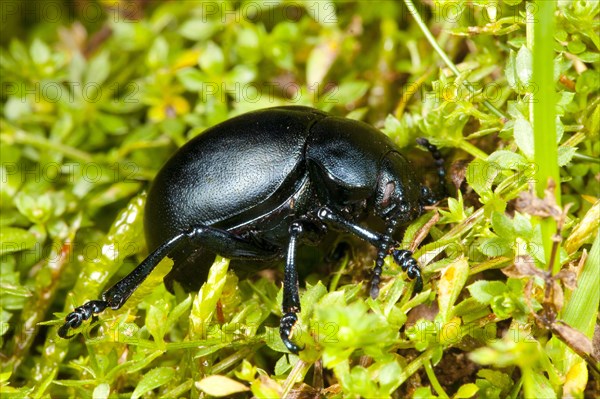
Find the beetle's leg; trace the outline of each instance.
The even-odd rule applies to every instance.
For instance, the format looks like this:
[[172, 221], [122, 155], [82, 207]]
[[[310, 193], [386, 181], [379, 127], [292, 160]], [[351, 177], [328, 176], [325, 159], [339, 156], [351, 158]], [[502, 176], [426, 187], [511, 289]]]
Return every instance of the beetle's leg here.
[[349, 232], [366, 241], [367, 241], [373, 245], [379, 247], [381, 242], [385, 241], [383, 235], [370, 231], [355, 223], [349, 221], [345, 218], [328, 207], [325, 206], [320, 208], [317, 214], [318, 218], [324, 222], [324, 223], [332, 225], [336, 227], [340, 230]]
[[91, 317], [95, 314], [102, 312], [108, 305], [107, 301], [101, 300], [96, 300], [87, 302], [80, 307], [78, 307], [72, 312], [67, 315], [65, 324], [60, 327], [58, 331], [58, 335], [62, 338], [72, 338], [68, 334], [69, 329], [79, 327], [83, 322]]
[[227, 231], [205, 226], [196, 226], [162, 244], [137, 266], [133, 271], [102, 294], [102, 299], [88, 302], [67, 315], [65, 324], [59, 329], [58, 334], [63, 338], [68, 338], [68, 329], [78, 327], [85, 320], [109, 307], [114, 310], [119, 309], [153, 270], [163, 258], [170, 254], [181, 242], [188, 240], [195, 242], [197, 241], [214, 251], [230, 258], [241, 257], [260, 259], [274, 256], [273, 251], [269, 249], [263, 249], [237, 235], [231, 233]]
[[180, 243], [187, 237], [185, 233], [176, 236], [160, 246], [138, 265], [134, 270], [108, 290], [102, 294], [102, 300], [96, 300], [87, 302], [67, 315], [65, 324], [59, 328], [58, 335], [62, 338], [71, 338], [67, 335], [70, 328], [77, 328], [81, 323], [94, 315], [103, 311], [108, 307], [115, 309], [119, 309], [162, 259]]
[[260, 245], [239, 235], [230, 232], [226, 230], [205, 226], [197, 226], [192, 230], [193, 234], [189, 237], [192, 242], [199, 244], [213, 252], [230, 259], [246, 259], [265, 260], [275, 257], [278, 249], [274, 247], [267, 248], [265, 243]]
[[[378, 248], [378, 254], [374, 271], [374, 275], [371, 283], [370, 294], [373, 298], [377, 298], [379, 291], [378, 287], [384, 259], [392, 247], [393, 242], [391, 237], [395, 227], [395, 221], [390, 220], [388, 228], [385, 235], [370, 231], [355, 223], [349, 221], [326, 206], [319, 209], [317, 216], [324, 222], [334, 226], [341, 230], [349, 232], [370, 243], [374, 246]], [[404, 253], [401, 261], [394, 258], [397, 263], [407, 272], [409, 278], [416, 279], [415, 288], [415, 292], [421, 291], [423, 284], [421, 274], [416, 261], [409, 256], [413, 253], [408, 254]]]
[[388, 226], [386, 230], [386, 233], [381, 239], [378, 246], [378, 252], [375, 266], [373, 270], [373, 276], [371, 281], [370, 290], [370, 296], [374, 299], [378, 297], [379, 293], [379, 286], [385, 257], [393, 246], [393, 240], [392, 236], [397, 224], [396, 219], [392, 219], [388, 221]]
[[289, 351], [293, 353], [298, 353], [302, 348], [292, 342], [290, 338], [293, 326], [297, 323], [297, 314], [301, 309], [300, 305], [298, 276], [296, 266], [296, 253], [299, 237], [304, 233], [302, 222], [296, 221], [290, 225], [289, 232], [290, 236], [284, 273], [284, 279], [282, 307], [283, 315], [280, 321], [280, 335], [283, 342]]
[[378, 254], [371, 283], [370, 294], [372, 298], [377, 298], [379, 291], [379, 285], [384, 259], [391, 245], [391, 240], [388, 235], [383, 235], [370, 231], [355, 223], [349, 221], [342, 216], [336, 213], [329, 208], [325, 206], [318, 211], [318, 217], [325, 222], [332, 224], [338, 228], [352, 233], [360, 238], [369, 242], [378, 248]]
[[422, 188], [422, 199], [423, 205], [433, 205], [438, 201], [448, 196], [448, 192], [445, 184], [446, 172], [444, 165], [444, 160], [440, 152], [437, 147], [424, 138], [417, 138], [417, 143], [425, 147], [431, 154], [434, 159], [437, 168], [438, 180], [438, 188], [436, 193], [433, 193], [428, 187], [424, 186]]
[[395, 262], [401, 267], [403, 271], [407, 272], [408, 277], [415, 280], [414, 292], [418, 293], [418, 292], [422, 291], [423, 285], [423, 281], [420, 269], [418, 265], [416, 260], [412, 257], [413, 253], [411, 251], [402, 249], [396, 249], [392, 251], [392, 255]]

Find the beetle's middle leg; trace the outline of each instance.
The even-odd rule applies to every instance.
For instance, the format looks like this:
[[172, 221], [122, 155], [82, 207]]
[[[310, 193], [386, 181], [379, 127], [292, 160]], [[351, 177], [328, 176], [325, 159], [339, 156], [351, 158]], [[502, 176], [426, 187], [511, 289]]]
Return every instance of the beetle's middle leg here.
[[296, 256], [297, 250], [300, 240], [316, 243], [322, 236], [323, 231], [316, 226], [309, 222], [298, 220], [291, 223], [289, 230], [289, 240], [286, 261], [284, 271], [284, 281], [282, 307], [283, 315], [280, 321], [280, 336], [283, 342], [289, 351], [293, 353], [297, 353], [302, 349], [296, 344], [292, 342], [290, 338], [293, 328], [297, 321], [297, 315], [301, 310], [299, 294], [299, 286], [297, 269], [296, 264]]
[[387, 229], [386, 234], [380, 234], [369, 230], [355, 223], [348, 220], [325, 205], [318, 211], [317, 215], [319, 219], [326, 223], [334, 226], [341, 230], [349, 232], [366, 241], [378, 248], [378, 254], [373, 272], [373, 277], [371, 281], [370, 294], [372, 298], [376, 298], [379, 293], [379, 283], [385, 256], [391, 251], [395, 262], [402, 267], [402, 270], [407, 272], [409, 278], [416, 280], [414, 291], [417, 292], [421, 291], [423, 284], [421, 272], [416, 261], [412, 256], [412, 252], [404, 250], [393, 249], [393, 245], [392, 234], [395, 228], [396, 221], [390, 221]]

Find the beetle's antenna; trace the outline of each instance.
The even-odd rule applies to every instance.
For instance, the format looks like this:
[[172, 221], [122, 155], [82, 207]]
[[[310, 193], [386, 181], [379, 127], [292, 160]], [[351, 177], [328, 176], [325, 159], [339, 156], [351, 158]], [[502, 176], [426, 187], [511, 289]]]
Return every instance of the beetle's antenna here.
[[448, 196], [448, 192], [446, 188], [445, 182], [446, 176], [445, 163], [443, 158], [438, 148], [434, 145], [430, 143], [427, 139], [423, 138], [417, 138], [416, 141], [418, 144], [426, 148], [431, 154], [434, 159], [435, 163], [437, 167], [437, 174], [439, 179], [438, 186], [439, 186], [437, 195], [433, 195], [432, 202], [433, 203], [437, 201], [434, 197], [444, 198]]

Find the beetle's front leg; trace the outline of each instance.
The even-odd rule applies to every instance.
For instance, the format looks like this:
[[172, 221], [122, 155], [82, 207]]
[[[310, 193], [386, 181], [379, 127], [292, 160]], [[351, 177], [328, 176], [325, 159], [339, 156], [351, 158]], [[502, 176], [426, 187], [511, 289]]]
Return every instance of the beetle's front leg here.
[[412, 251], [400, 249], [396, 249], [392, 251], [392, 255], [395, 262], [401, 267], [403, 271], [407, 272], [408, 277], [415, 280], [414, 292], [418, 293], [422, 291], [423, 287], [423, 281], [421, 271], [416, 260], [411, 256], [413, 255]]
[[373, 270], [373, 276], [371, 281], [370, 292], [371, 297], [375, 299], [379, 293], [379, 283], [385, 256], [391, 251], [395, 261], [407, 272], [409, 278], [416, 279], [414, 291], [418, 292], [422, 290], [423, 282], [419, 267], [415, 259], [411, 257], [412, 252], [403, 250], [397, 250], [393, 249], [394, 244], [391, 238], [395, 225], [395, 221], [390, 221], [386, 234], [379, 234], [366, 229], [359, 225], [346, 219], [326, 206], [319, 209], [317, 215], [319, 219], [326, 223], [334, 226], [341, 230], [349, 232], [370, 243], [379, 249], [376, 264]]
[[283, 315], [280, 321], [280, 336], [283, 342], [289, 351], [297, 354], [302, 348], [291, 341], [291, 337], [292, 329], [297, 321], [297, 315], [300, 311], [299, 286], [296, 264], [296, 255], [299, 238], [304, 232], [304, 227], [301, 222], [295, 221], [290, 225], [289, 232], [290, 237], [284, 273], [284, 279], [282, 307]]

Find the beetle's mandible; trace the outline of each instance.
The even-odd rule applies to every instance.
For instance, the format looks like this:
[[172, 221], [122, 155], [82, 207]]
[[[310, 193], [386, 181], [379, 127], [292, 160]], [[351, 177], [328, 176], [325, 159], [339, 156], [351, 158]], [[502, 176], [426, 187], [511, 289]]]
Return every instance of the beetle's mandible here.
[[[296, 354], [301, 348], [289, 338], [300, 308], [296, 254], [299, 246], [318, 244], [328, 231], [353, 234], [378, 248], [369, 294], [376, 299], [385, 257], [390, 254], [415, 283], [414, 291], [421, 291], [423, 284], [420, 270], [410, 251], [400, 249], [393, 237], [398, 228], [420, 215], [424, 206], [436, 202], [431, 190], [422, 184], [414, 170], [387, 136], [365, 123], [338, 117], [307, 107], [289, 106], [265, 109], [244, 114], [212, 127], [180, 148], [160, 170], [150, 189], [146, 203], [144, 224], [148, 246], [153, 252], [127, 276], [103, 293], [102, 299], [88, 302], [68, 315], [58, 334], [65, 339], [70, 329], [80, 326], [83, 321], [107, 308], [119, 309], [164, 257], [173, 258], [174, 266], [164, 280], [170, 291], [174, 280], [189, 290], [197, 290], [205, 280], [216, 254], [234, 260], [255, 262], [285, 259], [283, 299], [280, 335], [287, 348]], [[444, 178], [443, 162], [437, 149], [422, 138], [419, 143], [431, 151], [437, 163], [440, 180]]]

